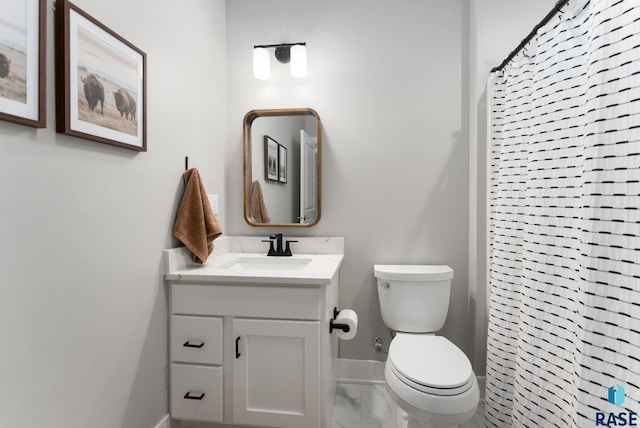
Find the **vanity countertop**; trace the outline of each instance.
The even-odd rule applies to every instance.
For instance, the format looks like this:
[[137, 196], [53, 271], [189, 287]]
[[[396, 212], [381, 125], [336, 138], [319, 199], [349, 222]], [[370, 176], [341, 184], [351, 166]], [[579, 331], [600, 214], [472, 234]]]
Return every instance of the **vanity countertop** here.
[[337, 274], [344, 257], [344, 238], [292, 238], [297, 240], [295, 254], [290, 257], [269, 257], [257, 250], [265, 246], [261, 241], [264, 237], [222, 237], [214, 242], [215, 246], [213, 252], [205, 264], [196, 264], [191, 261], [189, 251], [183, 247], [164, 251], [165, 280], [193, 282], [228, 283], [243, 283], [281, 285], [295, 285], [320, 286], [329, 284]]

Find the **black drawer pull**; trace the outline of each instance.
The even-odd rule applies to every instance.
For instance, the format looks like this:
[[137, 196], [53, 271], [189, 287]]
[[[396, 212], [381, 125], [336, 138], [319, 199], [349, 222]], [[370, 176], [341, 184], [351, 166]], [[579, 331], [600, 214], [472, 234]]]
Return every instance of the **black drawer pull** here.
[[188, 341], [183, 344], [183, 347], [197, 348], [201, 348], [203, 347], [205, 343], [203, 342], [198, 343], [200, 344], [190, 343], [190, 341]]
[[239, 343], [240, 337], [237, 337], [235, 340], [235, 356], [237, 360], [241, 355], [241, 354], [239, 351]]
[[199, 395], [191, 395], [190, 396], [191, 392], [187, 392], [184, 397], [186, 399], [197, 400], [201, 400], [204, 398], [205, 394], [206, 393], [202, 393]]

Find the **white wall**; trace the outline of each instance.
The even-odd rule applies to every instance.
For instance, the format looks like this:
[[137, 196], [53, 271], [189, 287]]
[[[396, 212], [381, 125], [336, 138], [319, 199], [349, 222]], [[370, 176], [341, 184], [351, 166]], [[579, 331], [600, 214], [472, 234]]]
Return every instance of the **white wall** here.
[[[250, 228], [242, 220], [241, 141], [242, 116], [254, 108], [311, 107], [319, 111], [323, 124], [323, 216], [318, 226], [310, 230], [285, 230], [288, 234], [346, 236], [347, 254], [341, 277], [340, 305], [358, 310], [361, 326], [356, 340], [341, 343], [341, 358], [380, 359], [371, 346], [372, 336], [379, 335], [388, 345], [389, 335], [380, 318], [372, 267], [374, 263], [449, 263], [455, 271], [449, 317], [442, 333], [459, 345], [471, 357], [477, 374], [483, 374], [486, 355], [486, 317], [484, 181], [486, 140], [484, 83], [491, 68], [499, 64], [554, 5], [554, 1], [470, 0], [402, 0], [301, 2], [293, 0], [233, 0], [227, 2], [229, 157], [227, 180], [228, 226], [233, 233], [267, 235], [275, 229]], [[272, 61], [272, 80], [265, 82], [251, 78], [251, 47], [255, 44], [307, 41], [309, 61], [309, 76], [301, 81], [288, 76], [288, 67]]]
[[55, 133], [53, 23], [52, 0], [48, 0], [47, 129], [38, 130], [0, 120], [0, 425], [8, 427], [153, 427], [167, 412], [167, 306], [161, 266], [162, 249], [176, 245], [170, 234], [181, 191], [184, 156], [189, 155], [191, 165], [200, 168], [208, 191], [224, 196], [226, 117], [225, 5], [223, 0], [193, 0], [181, 3], [146, 0], [73, 0], [75, 4], [147, 53], [148, 63], [148, 153], [140, 153]]
[[[484, 247], [484, 83], [486, 76], [552, 7], [554, 1], [500, 0], [363, 0], [314, 2], [295, 0], [229, 0], [217, 0], [192, 0], [181, 4], [148, 0], [77, 0], [73, 2], [148, 54], [148, 152], [138, 154], [124, 149], [55, 134], [52, 0], [48, 0], [48, 127], [41, 131], [0, 120], [0, 425], [33, 427], [152, 427], [167, 411], [166, 377], [167, 349], [166, 291], [161, 278], [161, 249], [177, 245], [170, 233], [179, 197], [185, 155], [200, 169], [208, 191], [222, 196], [220, 220], [227, 234], [267, 235], [275, 230], [247, 227], [242, 218], [241, 126], [244, 113], [255, 108], [314, 107], [323, 119], [323, 219], [311, 230], [285, 230], [288, 234], [346, 236], [347, 256], [341, 278], [341, 305], [357, 309], [362, 322], [357, 340], [341, 343], [341, 358], [377, 359], [370, 342], [374, 334], [390, 340], [380, 318], [372, 268], [373, 263], [449, 263], [456, 271], [450, 317], [443, 332], [471, 355], [476, 371], [484, 371]], [[273, 64], [273, 79], [265, 83], [251, 77], [251, 45], [306, 40], [309, 50], [309, 77], [300, 81], [289, 77], [287, 67]]]
[[[462, 63], [466, 60], [466, 0], [450, 0], [376, 0], [332, 0], [320, 2], [289, 0], [227, 0], [228, 100], [229, 161], [227, 179], [227, 228], [234, 234], [268, 235], [274, 228], [253, 228], [245, 224], [242, 215], [242, 118], [247, 111], [258, 108], [310, 107], [318, 111], [323, 124], [322, 147], [322, 218], [317, 226], [308, 230], [283, 230], [288, 235], [342, 236], [346, 237], [346, 258], [342, 269], [340, 301], [342, 307], [351, 307], [359, 313], [360, 324], [357, 339], [339, 344], [341, 358], [381, 359], [371, 345], [372, 336], [379, 335], [388, 346], [390, 336], [381, 319], [373, 271], [373, 263], [448, 263], [456, 270], [449, 317], [443, 333], [470, 353], [471, 338], [468, 333], [467, 278], [468, 254], [468, 131], [462, 117], [466, 109], [464, 86], [468, 80]], [[299, 81], [289, 76], [288, 67], [272, 61], [272, 80], [264, 82], [252, 78], [252, 45], [299, 41], [307, 42], [309, 76]]]

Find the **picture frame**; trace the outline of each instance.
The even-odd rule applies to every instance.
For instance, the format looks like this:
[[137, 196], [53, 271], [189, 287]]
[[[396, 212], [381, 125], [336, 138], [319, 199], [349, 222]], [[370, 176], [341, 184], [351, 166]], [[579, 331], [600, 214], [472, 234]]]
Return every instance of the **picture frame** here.
[[264, 137], [264, 161], [265, 181], [278, 181], [279, 177], [278, 166], [279, 143], [270, 137], [266, 135]]
[[278, 181], [282, 183], [287, 183], [287, 148], [282, 145], [278, 144]]
[[10, 7], [4, 8], [0, 19], [0, 119], [37, 128], [46, 128], [46, 0], [22, 0], [16, 2], [12, 2]]
[[85, 12], [67, 0], [56, 0], [56, 111], [57, 117], [56, 132], [142, 152], [147, 151], [146, 132], [146, 74], [147, 70], [145, 53]]

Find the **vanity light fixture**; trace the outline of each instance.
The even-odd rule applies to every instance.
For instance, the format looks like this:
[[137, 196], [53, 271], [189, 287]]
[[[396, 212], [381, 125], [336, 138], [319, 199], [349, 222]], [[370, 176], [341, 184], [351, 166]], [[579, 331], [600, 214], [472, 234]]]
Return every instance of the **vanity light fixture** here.
[[299, 78], [307, 77], [307, 54], [305, 41], [296, 43], [289, 43], [265, 45], [254, 45], [253, 58], [253, 71], [255, 79], [264, 80], [270, 79], [270, 62], [268, 48], [275, 48], [275, 56], [278, 61], [282, 63], [290, 63], [291, 76]]

